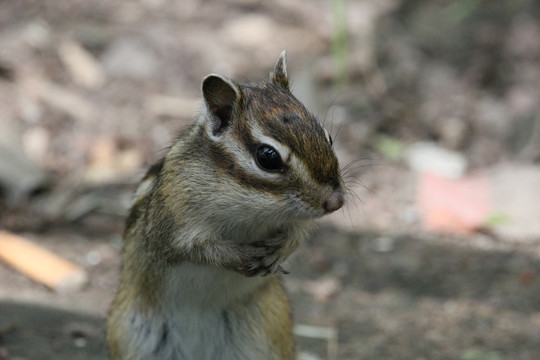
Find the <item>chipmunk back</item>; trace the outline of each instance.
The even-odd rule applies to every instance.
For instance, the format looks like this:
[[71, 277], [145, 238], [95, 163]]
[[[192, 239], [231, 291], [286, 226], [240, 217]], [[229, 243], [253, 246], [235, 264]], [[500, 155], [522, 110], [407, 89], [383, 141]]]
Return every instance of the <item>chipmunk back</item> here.
[[291, 312], [288, 299], [280, 282], [280, 274], [287, 273], [280, 265], [295, 251], [306, 236], [312, 220], [341, 208], [344, 202], [343, 184], [330, 136], [321, 124], [290, 92], [284, 51], [267, 81], [238, 83], [217, 74], [209, 74], [202, 82], [204, 106], [197, 121], [182, 133], [164, 158], [151, 167], [136, 191], [134, 204], [126, 223], [121, 284], [108, 318], [108, 340], [111, 358], [129, 360], [172, 359], [295, 359]]

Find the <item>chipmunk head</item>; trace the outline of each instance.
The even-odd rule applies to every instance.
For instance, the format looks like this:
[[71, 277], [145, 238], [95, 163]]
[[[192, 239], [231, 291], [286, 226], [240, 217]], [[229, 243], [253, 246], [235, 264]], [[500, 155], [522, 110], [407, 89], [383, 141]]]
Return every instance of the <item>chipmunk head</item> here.
[[274, 204], [280, 215], [290, 218], [303, 219], [317, 217], [338, 210], [344, 203], [343, 183], [340, 174], [338, 161], [332, 147], [332, 139], [323, 126], [290, 92], [286, 66], [286, 55], [284, 51], [279, 58], [268, 80], [255, 83], [237, 83], [221, 75], [211, 74], [205, 77], [202, 84], [202, 91], [205, 103], [205, 111], [201, 119], [206, 133], [211, 143], [210, 151], [212, 160], [232, 186], [238, 186], [249, 189], [263, 195], [269, 208]]

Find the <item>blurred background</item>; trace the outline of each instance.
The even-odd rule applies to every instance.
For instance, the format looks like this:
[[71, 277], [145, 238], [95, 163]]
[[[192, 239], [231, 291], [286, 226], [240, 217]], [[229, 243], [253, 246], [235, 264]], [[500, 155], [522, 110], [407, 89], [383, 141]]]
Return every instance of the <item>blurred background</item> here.
[[[104, 320], [118, 281], [123, 224], [132, 193], [145, 168], [162, 156], [177, 134], [195, 118], [200, 104], [200, 80], [214, 71], [237, 80], [266, 78], [282, 49], [288, 51], [288, 70], [294, 94], [324, 123], [332, 135], [350, 192], [346, 209], [320, 221], [319, 230], [287, 265], [291, 273], [285, 280], [294, 308], [301, 359], [450, 359], [471, 360], [540, 359], [540, 3], [532, 0], [342, 0], [278, 1], [232, 0], [219, 1], [171, 0], [101, 1], [7, 0], [0, 3], [0, 260], [0, 359], [105, 359]], [[31, 265], [50, 263], [60, 265], [30, 270]], [[58, 277], [72, 276], [68, 287]]]

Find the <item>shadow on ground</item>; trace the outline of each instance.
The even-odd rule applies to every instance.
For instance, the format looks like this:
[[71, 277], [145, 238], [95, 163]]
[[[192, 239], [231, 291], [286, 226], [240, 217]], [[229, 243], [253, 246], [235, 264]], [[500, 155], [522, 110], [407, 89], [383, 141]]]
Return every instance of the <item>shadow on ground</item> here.
[[105, 344], [105, 323], [103, 318], [90, 316], [43, 306], [5, 302], [0, 302], [0, 348], [4, 352], [0, 359], [21, 359], [44, 360], [59, 359], [103, 360], [107, 359]]
[[[439, 238], [424, 235], [417, 237], [401, 235], [383, 239], [377, 234], [369, 235], [340, 234], [331, 229], [321, 229], [310, 245], [302, 250], [292, 266], [291, 273], [302, 278], [289, 285], [298, 322], [306, 323], [318, 317], [321, 322], [334, 323], [339, 333], [339, 359], [473, 359], [477, 360], [498, 359], [540, 359], [540, 264], [537, 257], [518, 249], [503, 251], [480, 249], [467, 245], [471, 239], [453, 239], [444, 242]], [[301, 291], [304, 282], [330, 276], [339, 278], [343, 290], [326, 304], [318, 303]]]
[[[291, 274], [284, 278], [293, 303], [297, 324], [333, 326], [338, 332], [338, 359], [436, 359], [469, 360], [540, 359], [540, 263], [536, 257], [522, 250], [502, 251], [480, 249], [465, 245], [465, 239], [446, 241], [430, 236], [413, 237], [405, 235], [392, 236], [382, 248], [380, 234], [362, 235], [337, 232], [334, 228], [322, 228], [301, 250], [289, 266]], [[104, 332], [104, 319], [46, 307], [16, 303], [0, 302], [0, 350], [7, 353], [7, 359], [16, 358], [37, 360], [54, 359], [106, 359]], [[331, 276], [341, 283], [341, 289], [327, 302], [317, 301], [306, 289], [308, 283]], [[325, 342], [299, 338], [299, 352], [312, 354], [321, 359], [327, 358]]]

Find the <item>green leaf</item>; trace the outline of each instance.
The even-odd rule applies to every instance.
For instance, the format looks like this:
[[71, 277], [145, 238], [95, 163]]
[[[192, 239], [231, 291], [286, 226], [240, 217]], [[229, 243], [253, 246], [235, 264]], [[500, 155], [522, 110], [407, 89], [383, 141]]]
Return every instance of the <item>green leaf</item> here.
[[486, 225], [489, 226], [494, 226], [507, 224], [511, 222], [511, 219], [509, 215], [502, 213], [493, 213], [487, 216], [489, 217], [486, 220]]
[[405, 148], [404, 144], [399, 140], [393, 137], [383, 134], [377, 134], [373, 139], [373, 146], [382, 154], [389, 159], [393, 161], [397, 161], [402, 159], [404, 154]]

